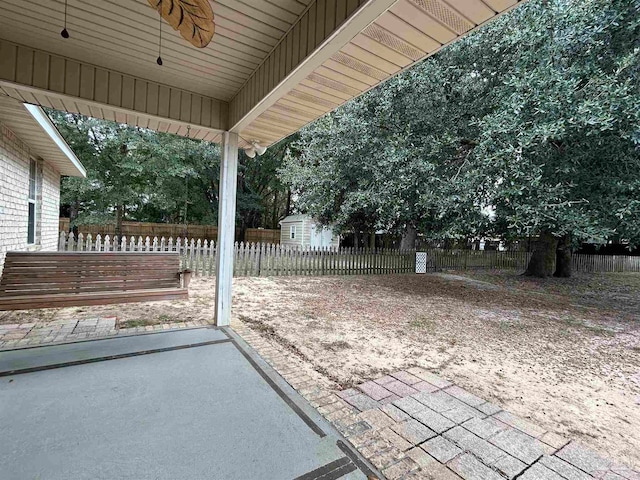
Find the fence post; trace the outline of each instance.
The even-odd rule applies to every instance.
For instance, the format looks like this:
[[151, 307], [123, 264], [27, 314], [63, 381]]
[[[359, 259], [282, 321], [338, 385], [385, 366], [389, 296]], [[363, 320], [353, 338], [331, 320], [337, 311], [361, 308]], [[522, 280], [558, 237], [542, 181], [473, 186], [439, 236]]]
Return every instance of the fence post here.
[[61, 231], [59, 236], [58, 249], [59, 251], [63, 251], [65, 250], [66, 242], [65, 237], [66, 235], [65, 231]]

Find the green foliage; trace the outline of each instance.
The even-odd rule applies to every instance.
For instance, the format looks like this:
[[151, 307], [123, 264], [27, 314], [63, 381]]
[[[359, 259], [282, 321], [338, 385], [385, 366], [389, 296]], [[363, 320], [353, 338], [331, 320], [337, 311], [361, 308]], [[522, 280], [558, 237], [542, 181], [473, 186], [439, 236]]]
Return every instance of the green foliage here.
[[491, 202], [495, 205], [498, 223], [513, 235], [536, 235], [546, 230], [558, 237], [569, 236], [578, 239], [606, 239], [616, 237], [639, 241], [638, 187], [640, 183], [640, 86], [638, 75], [640, 71], [640, 1], [583, 1], [556, 0], [552, 2], [532, 2], [491, 28], [490, 33], [498, 40], [493, 48], [501, 54], [496, 72], [507, 72], [495, 93], [502, 99], [498, 109], [480, 119], [481, 135], [475, 157], [486, 177], [500, 182], [489, 187]]
[[[70, 212], [73, 224], [117, 222], [117, 210], [122, 211], [121, 219], [155, 222], [217, 224], [220, 151], [219, 145], [206, 142], [61, 112], [50, 109], [49, 115], [87, 170], [87, 179], [67, 177], [62, 179], [61, 202]], [[252, 159], [240, 154], [237, 218], [242, 227], [272, 227], [285, 215], [288, 189], [280, 183], [275, 174], [288, 143], [282, 142], [269, 149], [264, 156]]]
[[489, 234], [512, 238], [549, 232], [558, 237], [570, 236], [577, 240], [619, 238], [640, 242], [640, 94], [639, 89], [640, 1], [568, 0], [533, 0], [304, 129], [297, 145], [298, 155], [289, 155], [279, 175], [293, 187], [299, 208], [342, 230], [403, 232], [412, 227], [433, 238], [466, 237]]
[[261, 157], [257, 155], [252, 159], [242, 153], [240, 158], [237, 206], [238, 214], [241, 220], [239, 226], [252, 228], [256, 227], [279, 228], [279, 221], [287, 215], [290, 208], [290, 194], [288, 186], [283, 183], [277, 174], [284, 157], [290, 149], [292, 143], [297, 140], [297, 135], [293, 135], [269, 147]]

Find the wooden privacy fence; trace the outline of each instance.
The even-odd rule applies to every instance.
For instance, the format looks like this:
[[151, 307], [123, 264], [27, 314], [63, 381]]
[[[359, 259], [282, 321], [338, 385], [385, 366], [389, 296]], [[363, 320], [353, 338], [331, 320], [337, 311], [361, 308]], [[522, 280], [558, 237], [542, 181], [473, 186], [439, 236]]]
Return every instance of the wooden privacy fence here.
[[477, 250], [445, 250], [433, 249], [427, 251], [427, 260], [426, 271], [453, 270], [480, 269], [504, 269], [525, 270], [531, 255], [531, 253], [523, 251], [499, 251]]
[[[523, 251], [494, 251], [472, 250], [446, 250], [433, 249], [426, 250], [427, 256], [426, 271], [480, 269], [509, 269], [525, 271], [532, 253]], [[640, 272], [640, 256], [572, 254], [572, 261], [573, 271], [587, 273]]]
[[[128, 237], [134, 236], [166, 238], [173, 237], [199, 238], [203, 240], [217, 240], [217, 226], [211, 225], [154, 223], [148, 222], [139, 222], [123, 221], [121, 235]], [[244, 242], [280, 243], [280, 229], [270, 229], [248, 228], [244, 230]], [[103, 239], [108, 234], [112, 239], [115, 234], [115, 224], [89, 224], [78, 226], [78, 230], [86, 237], [89, 233], [95, 238], [99, 233]], [[59, 231], [69, 232], [69, 218], [61, 217], [59, 221]], [[236, 239], [240, 238], [241, 230], [236, 228]]]
[[572, 263], [574, 271], [591, 273], [612, 272], [640, 272], [640, 256], [614, 255], [601, 255], [579, 254], [572, 255]]
[[[321, 248], [286, 246], [276, 244], [235, 242], [234, 247], [234, 276], [337, 275], [411, 273], [415, 272], [415, 250], [379, 249], [375, 250], [331, 247]], [[72, 233], [60, 232], [58, 251], [107, 251], [156, 252], [178, 252], [181, 258], [181, 267], [189, 269], [197, 276], [213, 276], [216, 271], [216, 245], [213, 241], [177, 238], [126, 237], [96, 236], [79, 234], [77, 240]]]

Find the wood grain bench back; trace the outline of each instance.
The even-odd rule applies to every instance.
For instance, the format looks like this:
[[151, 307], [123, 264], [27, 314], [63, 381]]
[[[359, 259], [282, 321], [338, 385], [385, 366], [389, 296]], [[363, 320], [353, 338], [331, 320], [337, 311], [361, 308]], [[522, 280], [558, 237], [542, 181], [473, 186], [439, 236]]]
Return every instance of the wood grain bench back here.
[[70, 294], [80, 294], [100, 292], [124, 292], [133, 290], [158, 289], [173, 289], [180, 288], [180, 259], [178, 253], [95, 252], [8, 252], [6, 258], [0, 284], [0, 296], [8, 296]]

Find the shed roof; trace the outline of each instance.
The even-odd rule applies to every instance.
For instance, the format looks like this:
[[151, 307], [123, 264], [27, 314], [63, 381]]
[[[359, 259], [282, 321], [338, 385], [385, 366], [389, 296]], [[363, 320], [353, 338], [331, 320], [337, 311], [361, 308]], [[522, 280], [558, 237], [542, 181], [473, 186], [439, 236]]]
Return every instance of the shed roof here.
[[0, 96], [0, 122], [7, 126], [10, 130], [18, 136], [20, 140], [28, 146], [34, 155], [41, 158], [54, 167], [62, 175], [81, 177], [86, 177], [86, 170], [74, 153], [44, 112], [41, 107], [23, 104], [11, 98], [4, 96]]
[[307, 214], [294, 214], [296, 215], [291, 215], [287, 216], [278, 223], [281, 225], [284, 223], [294, 222], [311, 219], [311, 216]]

